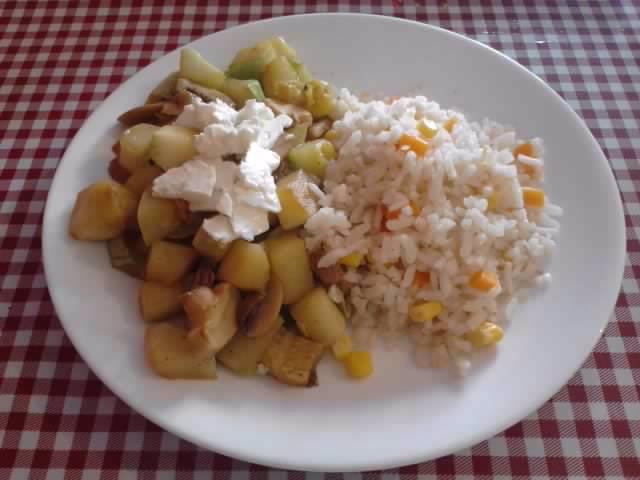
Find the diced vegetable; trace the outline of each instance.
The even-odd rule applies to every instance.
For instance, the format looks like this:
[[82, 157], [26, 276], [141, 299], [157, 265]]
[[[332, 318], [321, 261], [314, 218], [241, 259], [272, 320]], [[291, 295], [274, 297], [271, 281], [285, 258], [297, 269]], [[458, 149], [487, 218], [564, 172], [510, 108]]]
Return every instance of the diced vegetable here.
[[523, 200], [525, 207], [530, 208], [544, 208], [544, 192], [540, 189], [529, 187], [522, 187]]
[[332, 351], [336, 359], [341, 360], [345, 358], [348, 354], [352, 352], [352, 341], [349, 335], [345, 334], [338, 338], [338, 340], [334, 343], [332, 347]]
[[333, 142], [337, 137], [337, 133], [335, 130], [331, 129], [329, 131], [328, 130], [324, 136], [324, 138], [328, 141]]
[[309, 188], [312, 181], [301, 169], [290, 174], [278, 181], [277, 188], [277, 192], [281, 206], [281, 210], [278, 214], [278, 218], [283, 229], [288, 230], [296, 228], [303, 225], [311, 215], [317, 211], [317, 202], [316, 198]]
[[183, 296], [182, 303], [190, 323], [191, 328], [189, 335], [193, 337], [203, 337], [210, 350], [217, 352], [228, 343], [238, 330], [237, 315], [237, 309], [240, 297], [238, 290], [228, 283], [217, 284], [213, 289], [206, 287], [198, 287]]
[[288, 103], [292, 103], [298, 105], [302, 103], [303, 97], [303, 84], [300, 80], [296, 71], [290, 61], [285, 57], [276, 57], [266, 68], [262, 77], [262, 85], [265, 93], [268, 97]]
[[125, 184], [126, 187], [139, 197], [141, 197], [145, 190], [151, 187], [154, 179], [163, 174], [163, 170], [156, 166], [152, 165], [146, 165], [137, 169], [130, 175]]
[[441, 304], [438, 302], [419, 302], [411, 307], [409, 310], [409, 318], [414, 322], [418, 323], [422, 323], [427, 322], [432, 320], [441, 313], [443, 309]]
[[290, 60], [294, 61], [297, 60], [297, 54], [295, 50], [285, 41], [283, 37], [276, 37], [269, 40], [277, 55], [285, 57]]
[[311, 112], [314, 119], [319, 119], [327, 116], [335, 109], [335, 97], [328, 83], [318, 80], [312, 80], [305, 84], [304, 89], [304, 107]]
[[470, 287], [484, 292], [489, 292], [498, 285], [498, 280], [497, 276], [494, 272], [484, 271], [480, 271], [473, 274], [470, 279], [469, 284]]
[[490, 211], [495, 211], [497, 207], [497, 196], [495, 193], [491, 193], [487, 198], [487, 210]]
[[228, 75], [234, 78], [241, 79], [260, 79], [267, 66], [275, 59], [277, 55], [271, 41], [267, 40], [259, 43], [253, 47], [240, 49], [227, 69]]
[[195, 50], [191, 48], [183, 48], [180, 53], [180, 76], [188, 79], [207, 88], [217, 89], [221, 89], [225, 78], [224, 73], [209, 63]]
[[517, 159], [518, 155], [524, 155], [530, 157], [535, 157], [535, 151], [533, 145], [530, 143], [521, 143], [514, 148], [512, 152], [513, 156]]
[[212, 380], [216, 378], [216, 365], [213, 353], [204, 347], [201, 341], [196, 341], [188, 338], [185, 331], [176, 325], [169, 323], [159, 323], [148, 326], [145, 333], [145, 353], [151, 367], [160, 376], [171, 379], [191, 379]]
[[244, 80], [232, 78], [226, 78], [223, 87], [223, 92], [231, 98], [232, 98], [237, 105], [241, 107], [244, 105], [247, 100], [252, 99], [263, 102], [266, 99], [259, 81], [251, 79], [247, 80]]
[[416, 271], [412, 283], [412, 287], [419, 289], [424, 288], [428, 288], [430, 284], [430, 273], [422, 271]]
[[272, 377], [285, 384], [296, 386], [313, 386], [315, 382], [315, 368], [324, 351], [324, 345], [294, 334], [281, 327], [269, 345], [262, 360]]
[[172, 200], [153, 197], [150, 188], [143, 193], [138, 205], [137, 218], [138, 225], [141, 231], [144, 242], [149, 245], [156, 241], [164, 238], [181, 224], [181, 220], [176, 203]]
[[290, 312], [303, 334], [315, 341], [329, 345], [333, 345], [344, 333], [346, 328], [346, 324], [345, 319], [342, 313], [329, 297], [325, 289], [319, 287], [312, 290], [290, 308]]
[[370, 376], [373, 372], [373, 366], [370, 353], [366, 351], [357, 351], [355, 352], [351, 352], [344, 357], [343, 362], [346, 371], [351, 378], [356, 379], [364, 379]]
[[502, 328], [496, 324], [491, 322], [483, 322], [478, 328], [464, 335], [464, 338], [471, 343], [474, 347], [479, 348], [493, 345], [499, 342], [504, 337], [504, 332]]
[[219, 268], [218, 273], [220, 279], [228, 282], [242, 290], [253, 290], [260, 291], [265, 289], [269, 280], [270, 272], [270, 267], [268, 258], [263, 246], [255, 243], [250, 243], [244, 240], [235, 240], [224, 257]]
[[152, 136], [151, 144], [149, 153], [152, 160], [165, 171], [181, 165], [187, 161], [192, 159], [197, 153], [193, 144], [193, 140], [196, 132], [190, 129], [177, 125], [165, 125], [154, 132]]
[[418, 157], [424, 156], [428, 149], [428, 143], [421, 138], [410, 135], [404, 134], [400, 136], [400, 137], [396, 145], [399, 148], [413, 151]]
[[302, 83], [305, 84], [312, 81], [312, 76], [311, 74], [303, 63], [294, 60], [290, 60], [293, 67]]
[[137, 200], [135, 195], [125, 187], [111, 180], [104, 180], [97, 182], [78, 193], [70, 219], [69, 232], [72, 237], [78, 240], [85, 240], [90, 241], [111, 239], [117, 237], [123, 233], [129, 222], [135, 215]]
[[147, 280], [170, 286], [178, 282], [193, 266], [197, 257], [195, 251], [192, 247], [164, 241], [157, 241], [152, 244], [147, 260], [145, 270], [145, 277]]
[[269, 346], [282, 326], [283, 322], [282, 317], [278, 316], [272, 329], [260, 337], [250, 337], [239, 330], [228, 344], [217, 354], [218, 361], [235, 373], [241, 375], [256, 375], [258, 363], [260, 362]]
[[352, 253], [343, 257], [339, 261], [339, 263], [346, 266], [356, 268], [360, 265], [363, 259], [364, 255], [359, 252], [352, 252]]
[[107, 241], [108, 251], [112, 267], [136, 278], [144, 279], [144, 259], [136, 250], [134, 244], [123, 235]]
[[438, 131], [438, 127], [436, 123], [430, 120], [423, 119], [418, 122], [416, 128], [419, 133], [424, 139], [428, 140], [432, 139], [436, 135]]
[[313, 288], [313, 275], [303, 239], [299, 238], [295, 233], [284, 233], [284, 234], [271, 238], [266, 241], [266, 248], [272, 271], [280, 280], [283, 290], [283, 303], [288, 304], [295, 303]]
[[289, 153], [287, 157], [290, 166], [295, 169], [301, 169], [310, 174], [320, 179], [324, 178], [324, 176], [328, 162], [336, 158], [336, 153], [335, 148], [332, 143], [324, 139], [320, 139], [302, 144], [292, 149]]
[[181, 312], [181, 303], [182, 289], [178, 285], [168, 286], [150, 282], [143, 282], [140, 287], [138, 298], [140, 310], [142, 317], [145, 322], [154, 322], [166, 319]]
[[215, 263], [218, 263], [224, 256], [231, 246], [231, 243], [224, 244], [214, 239], [201, 227], [197, 232], [193, 239], [192, 245], [199, 253], [210, 259]]

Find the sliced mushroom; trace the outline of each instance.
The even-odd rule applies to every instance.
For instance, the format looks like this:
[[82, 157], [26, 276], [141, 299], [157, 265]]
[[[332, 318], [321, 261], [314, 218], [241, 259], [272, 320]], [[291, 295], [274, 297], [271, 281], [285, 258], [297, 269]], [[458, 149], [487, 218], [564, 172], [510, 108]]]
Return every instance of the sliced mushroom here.
[[111, 161], [109, 165], [108, 170], [110, 177], [115, 181], [122, 184], [126, 182], [130, 175], [129, 171], [124, 168], [119, 161], [118, 157], [114, 157]]
[[318, 139], [324, 136], [329, 129], [331, 128], [332, 124], [331, 120], [327, 118], [322, 119], [316, 122], [309, 128], [308, 132], [308, 136], [310, 140]]
[[177, 117], [181, 112], [182, 114], [183, 106], [177, 104], [172, 102], [165, 102], [162, 108], [160, 113], [164, 115]]
[[176, 87], [177, 91], [186, 90], [198, 96], [203, 100], [207, 102], [210, 102], [218, 99], [228, 104], [233, 107], [235, 107], [235, 102], [230, 97], [219, 91], [214, 89], [210, 89], [192, 82], [184, 78], [180, 78], [177, 80]]
[[269, 98], [264, 102], [276, 115], [283, 114], [292, 118], [296, 124], [302, 124], [311, 125], [313, 121], [313, 118], [310, 112], [296, 105], [283, 103]]
[[281, 282], [275, 275], [271, 275], [270, 279], [264, 292], [254, 293], [247, 295], [240, 303], [238, 310], [238, 321], [241, 322], [242, 327], [248, 337], [259, 337], [271, 331], [276, 323], [282, 306], [283, 298], [283, 290]]
[[195, 98], [199, 98], [194, 94], [186, 90], [179, 90], [172, 99], [172, 102], [180, 106], [184, 107], [184, 106], [192, 104]]
[[198, 287], [182, 296], [182, 304], [188, 318], [191, 328], [188, 336], [195, 337], [202, 336], [208, 344], [211, 351], [219, 351], [233, 336], [237, 331], [236, 312], [239, 296], [237, 289], [228, 283], [220, 283], [213, 288], [205, 287]]
[[152, 90], [147, 99], [145, 103], [156, 103], [168, 99], [174, 95], [176, 90], [176, 84], [178, 77], [178, 72], [173, 72], [166, 77]]
[[150, 123], [154, 121], [157, 114], [161, 113], [164, 106], [164, 102], [159, 102], [155, 103], [151, 103], [136, 107], [127, 111], [119, 116], [117, 120], [122, 124], [128, 127], [141, 123], [149, 122]]

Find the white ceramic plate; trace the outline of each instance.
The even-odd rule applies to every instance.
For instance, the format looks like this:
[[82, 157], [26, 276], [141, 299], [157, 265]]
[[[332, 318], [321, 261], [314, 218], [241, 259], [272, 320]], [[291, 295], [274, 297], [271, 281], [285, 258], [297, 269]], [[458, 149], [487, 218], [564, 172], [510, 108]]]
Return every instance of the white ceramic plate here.
[[70, 145], [58, 169], [47, 202], [43, 233], [45, 266], [50, 293], [65, 330], [84, 359], [109, 388], [140, 413], [166, 429], [205, 448], [260, 464], [306, 470], [345, 471], [392, 467], [438, 457], [472, 445], [499, 432], [528, 415], [560, 389], [583, 362], [601, 334], [614, 305], [622, 276], [624, 252], [624, 227], [622, 209], [612, 172], [598, 145], [578, 116], [541, 80], [505, 56], [472, 40], [434, 27], [390, 18], [360, 15], [317, 15], [287, 17], [245, 25], [205, 37], [191, 44], [217, 65], [226, 66], [236, 50], [269, 36], [285, 35], [315, 75], [360, 92], [389, 94], [422, 93], [449, 107], [457, 107], [475, 119], [486, 117], [515, 126], [522, 137], [542, 136], [547, 146], [547, 191], [565, 210], [557, 253], [552, 262], [553, 285], [516, 314], [495, 356], [483, 359], [462, 383], [414, 368], [407, 352], [375, 351], [375, 375], [364, 383], [349, 382], [330, 360], [319, 371], [321, 386], [313, 389], [291, 389], [267, 380], [238, 379], [223, 372], [216, 383], [172, 382], [159, 379], [146, 368], [143, 356], [143, 329], [136, 306], [136, 282], [110, 269], [105, 245], [74, 242], [67, 235], [68, 218], [77, 191], [105, 175], [111, 147], [119, 132], [115, 119], [121, 112], [140, 103], [158, 80], [177, 67], [178, 54], [174, 51], [145, 68], [117, 89], [89, 118]]

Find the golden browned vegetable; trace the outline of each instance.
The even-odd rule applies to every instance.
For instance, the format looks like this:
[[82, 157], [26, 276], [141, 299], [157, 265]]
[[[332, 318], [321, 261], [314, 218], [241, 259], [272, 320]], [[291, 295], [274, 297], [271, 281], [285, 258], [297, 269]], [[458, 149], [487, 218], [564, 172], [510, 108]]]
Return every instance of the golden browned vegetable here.
[[69, 233], [74, 239], [91, 241], [100, 240], [106, 240], [117, 237], [123, 233], [130, 219], [134, 216], [137, 202], [135, 195], [123, 186], [111, 180], [99, 181], [79, 192], [70, 218]]
[[145, 322], [154, 322], [166, 319], [181, 312], [181, 302], [182, 290], [178, 285], [168, 286], [150, 282], [143, 282], [140, 287], [138, 298], [141, 313], [142, 317]]
[[312, 114], [314, 119], [325, 117], [331, 113], [335, 106], [335, 100], [334, 95], [328, 83], [318, 80], [311, 80], [304, 86], [304, 107]]
[[180, 52], [180, 66], [179, 75], [205, 87], [221, 90], [225, 77], [224, 73], [209, 63], [195, 50], [191, 48], [183, 48]]
[[305, 247], [304, 241], [291, 231], [268, 239], [265, 243], [270, 264], [273, 272], [280, 280], [283, 290], [283, 303], [288, 304], [295, 303], [313, 288], [313, 277], [309, 261]]
[[235, 240], [224, 257], [218, 271], [218, 275], [221, 280], [228, 282], [240, 289], [245, 290], [253, 290], [260, 291], [265, 289], [269, 280], [270, 272], [270, 265], [265, 251], [262, 245], [248, 242], [244, 240]]
[[342, 313], [329, 297], [326, 291], [322, 288], [318, 287], [309, 292], [299, 301], [290, 308], [290, 312], [303, 334], [311, 339], [324, 344], [333, 345], [345, 332], [346, 326], [345, 319]]
[[151, 187], [154, 179], [163, 174], [163, 170], [156, 166], [152, 165], [145, 165], [135, 170], [128, 178], [125, 183], [125, 186], [140, 198], [146, 189]]
[[272, 330], [278, 318], [283, 302], [283, 289], [279, 278], [272, 273], [265, 292], [253, 292], [244, 297], [240, 302], [238, 310], [238, 322], [248, 337], [258, 337], [263, 335]]
[[193, 337], [200, 337], [204, 339], [210, 350], [217, 352], [228, 343], [238, 330], [237, 317], [237, 307], [239, 299], [239, 294], [237, 289], [231, 285], [222, 283], [212, 289], [207, 287], [198, 287], [183, 296], [182, 303], [190, 323], [191, 327], [189, 335]]
[[195, 251], [192, 247], [164, 241], [157, 241], [152, 244], [147, 260], [145, 270], [145, 279], [167, 285], [172, 285], [178, 282], [194, 265], [197, 255]]
[[149, 153], [151, 159], [160, 167], [165, 171], [171, 168], [180, 166], [187, 161], [192, 159], [197, 153], [193, 144], [193, 139], [196, 132], [190, 129], [177, 125], [166, 125], [156, 130], [152, 135]]
[[294, 334], [284, 328], [280, 328], [264, 354], [262, 361], [273, 377], [283, 383], [295, 386], [312, 386], [316, 383], [315, 368], [324, 351], [324, 345]]
[[283, 323], [282, 317], [278, 316], [271, 330], [259, 337], [249, 337], [241, 331], [238, 331], [232, 339], [217, 355], [218, 361], [235, 373], [241, 375], [255, 375], [257, 372], [257, 366], [269, 346], [278, 332]]
[[212, 380], [216, 378], [216, 362], [212, 352], [206, 348], [201, 339], [190, 339], [182, 328], [170, 323], [159, 323], [147, 326], [145, 334], [145, 353], [148, 361], [153, 370], [159, 375], [169, 379], [189, 379]]
[[153, 134], [160, 127], [146, 123], [139, 123], [124, 131], [121, 135], [119, 141], [119, 160], [121, 165], [127, 170], [132, 173], [138, 169], [149, 164], [151, 143]]
[[269, 97], [286, 103], [301, 104], [304, 98], [303, 93], [303, 84], [298, 75], [290, 60], [284, 57], [276, 57], [265, 69], [262, 78], [262, 84], [265, 94]]
[[211, 259], [214, 263], [218, 263], [224, 256], [231, 246], [231, 243], [223, 244], [210, 237], [210, 235], [201, 227], [197, 232], [193, 239], [192, 244], [195, 249], [201, 254]]
[[155, 241], [161, 240], [178, 227], [182, 223], [176, 203], [172, 200], [153, 197], [150, 189], [147, 189], [143, 194], [138, 205], [137, 217], [137, 221], [144, 240], [147, 245], [151, 245]]

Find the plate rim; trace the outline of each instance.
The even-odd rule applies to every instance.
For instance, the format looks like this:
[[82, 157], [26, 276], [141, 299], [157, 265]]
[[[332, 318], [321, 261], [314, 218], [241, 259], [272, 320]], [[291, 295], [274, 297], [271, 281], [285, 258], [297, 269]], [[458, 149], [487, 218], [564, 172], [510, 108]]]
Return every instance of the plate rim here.
[[202, 448], [234, 458], [271, 467], [303, 471], [348, 472], [367, 471], [399, 467], [423, 462], [454, 453], [448, 449], [434, 449], [431, 455], [413, 454], [380, 460], [373, 459], [365, 465], [340, 462], [327, 466], [289, 461], [282, 461], [263, 455], [257, 450], [229, 448], [222, 442], [213, 441], [208, 444], [196, 438], [189, 430], [178, 428], [157, 415], [154, 411], [144, 409], [140, 402], [123, 393], [116, 383], [109, 382], [87, 359], [87, 350], [76, 336], [72, 328], [67, 328], [68, 323], [59, 312], [58, 306], [64, 303], [60, 289], [51, 287], [50, 281], [53, 277], [49, 258], [53, 253], [50, 248], [51, 236], [47, 235], [47, 225], [51, 220], [51, 193], [57, 189], [62, 177], [60, 171], [70, 151], [74, 150], [89, 122], [100, 113], [102, 107], [121, 91], [134, 79], [142, 75], [156, 63], [185, 47], [225, 31], [251, 29], [257, 24], [278, 23], [306, 17], [364, 17], [373, 21], [405, 23], [442, 34], [455, 37], [499, 56], [534, 79], [546, 92], [551, 94], [573, 118], [576, 123], [587, 135], [591, 144], [607, 167], [608, 181], [613, 183], [616, 194], [615, 224], [618, 224], [621, 244], [617, 252], [616, 270], [620, 283], [614, 293], [610, 294], [607, 303], [612, 305], [610, 314], [602, 320], [598, 333], [593, 336], [591, 347], [585, 357], [572, 373], [559, 385], [549, 385], [544, 392], [545, 400], [523, 415], [513, 415], [496, 424], [492, 431], [470, 435], [460, 449], [468, 448], [484, 440], [491, 438], [535, 412], [571, 379], [593, 351], [614, 311], [623, 277], [626, 254], [626, 229], [623, 204], [613, 168], [593, 134], [584, 121], [562, 97], [540, 77], [504, 53], [468, 36], [431, 24], [413, 20], [374, 14], [337, 12], [333, 13], [314, 13], [274, 17], [237, 25], [202, 36], [163, 54], [127, 78], [103, 100], [85, 120], [67, 146], [57, 167], [48, 192], [42, 222], [42, 259], [46, 284], [54, 309], [67, 336], [82, 359], [95, 376], [121, 400], [137, 413], [165, 430]]

